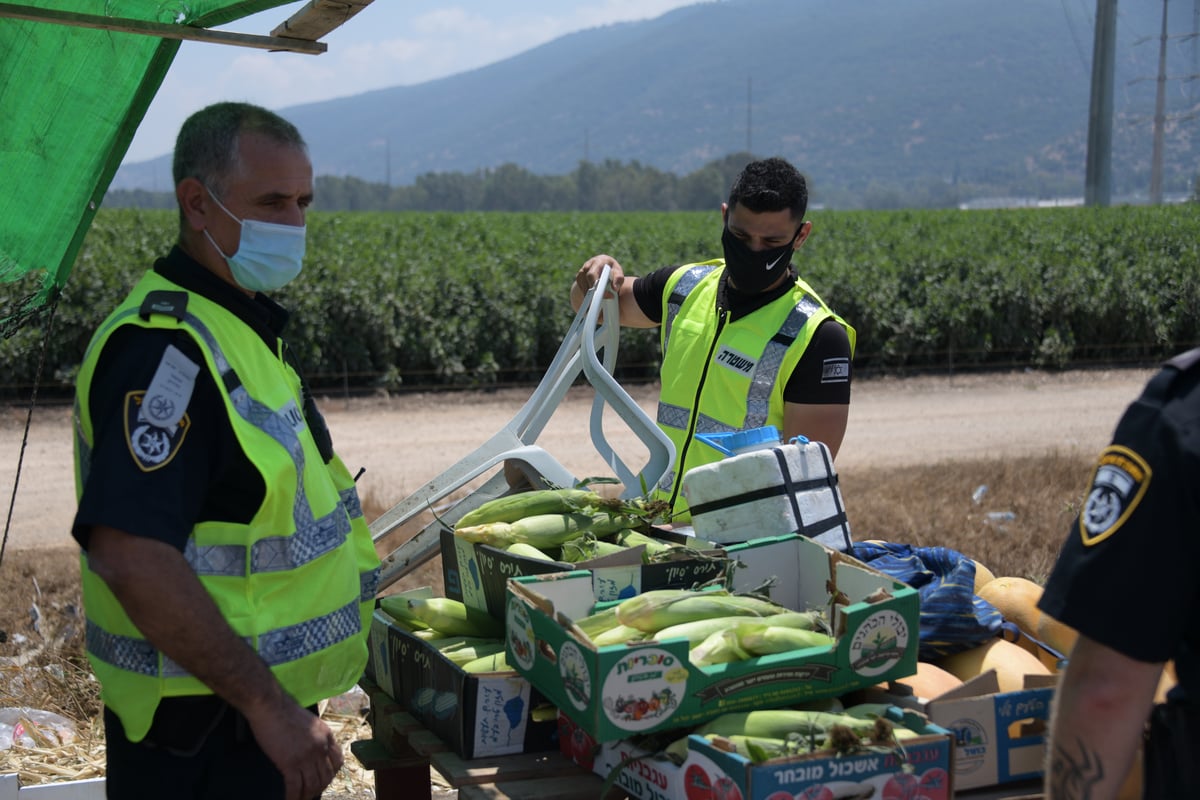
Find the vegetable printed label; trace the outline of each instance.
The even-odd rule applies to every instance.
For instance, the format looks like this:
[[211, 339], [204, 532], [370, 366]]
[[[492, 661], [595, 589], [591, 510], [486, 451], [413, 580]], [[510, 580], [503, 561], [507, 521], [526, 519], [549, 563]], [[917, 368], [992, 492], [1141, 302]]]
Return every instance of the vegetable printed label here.
[[515, 663], [522, 669], [527, 671], [532, 669], [535, 659], [534, 643], [535, 639], [527, 608], [520, 602], [516, 600], [510, 600], [507, 605], [506, 624], [508, 647], [514, 658]]
[[633, 651], [613, 665], [603, 683], [602, 692], [604, 712], [612, 724], [622, 729], [636, 732], [656, 727], [673, 715], [678, 708], [679, 700], [686, 692], [688, 670], [673, 653], [657, 648], [640, 648]]
[[874, 677], [884, 674], [899, 662], [905, 656], [910, 636], [908, 624], [902, 615], [895, 610], [884, 609], [867, 616], [852, 637], [849, 650], [850, 666], [857, 674], [867, 677]]
[[586, 658], [578, 645], [572, 641], [566, 641], [558, 653], [558, 662], [560, 675], [567, 697], [578, 710], [585, 711], [591, 702], [591, 677]]

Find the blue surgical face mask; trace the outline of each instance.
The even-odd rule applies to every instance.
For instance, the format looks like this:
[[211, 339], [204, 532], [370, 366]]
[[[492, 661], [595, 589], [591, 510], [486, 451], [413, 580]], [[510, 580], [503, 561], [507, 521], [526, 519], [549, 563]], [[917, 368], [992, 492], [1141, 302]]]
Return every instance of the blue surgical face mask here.
[[223, 253], [205, 229], [204, 234], [227, 262], [236, 282], [245, 289], [258, 292], [273, 291], [287, 284], [300, 273], [306, 245], [306, 226], [293, 226], [248, 219], [239, 219], [231, 213], [209, 188], [209, 194], [222, 210], [241, 225], [238, 250], [230, 256]]

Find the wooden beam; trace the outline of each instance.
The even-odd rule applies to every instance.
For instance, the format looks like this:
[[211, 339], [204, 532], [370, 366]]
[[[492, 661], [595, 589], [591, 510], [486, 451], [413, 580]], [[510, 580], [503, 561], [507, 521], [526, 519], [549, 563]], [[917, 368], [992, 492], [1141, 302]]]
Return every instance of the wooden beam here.
[[316, 41], [341, 25], [371, 3], [374, 0], [311, 0], [304, 7], [271, 31], [271, 36]]
[[152, 36], [162, 38], [208, 42], [271, 50], [282, 50], [311, 54], [322, 54], [328, 49], [325, 43], [289, 37], [262, 36], [216, 31], [193, 26], [165, 24], [141, 20], [45, 9], [0, 2], [0, 18], [5, 17], [37, 22], [44, 22]]

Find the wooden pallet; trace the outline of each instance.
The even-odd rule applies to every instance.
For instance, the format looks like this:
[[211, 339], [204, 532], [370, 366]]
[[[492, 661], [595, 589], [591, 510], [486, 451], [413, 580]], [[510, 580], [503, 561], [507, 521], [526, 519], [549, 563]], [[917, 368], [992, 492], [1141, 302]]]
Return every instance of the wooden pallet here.
[[[350, 749], [365, 769], [375, 772], [376, 800], [428, 800], [432, 797], [430, 769], [436, 770], [450, 786], [458, 790], [459, 800], [593, 800], [601, 797], [603, 782], [600, 777], [573, 763], [556, 751], [464, 760], [371, 681], [364, 679], [360, 683], [370, 701], [370, 721], [373, 739], [353, 742]], [[626, 800], [626, 792], [613, 789], [600, 800]]]

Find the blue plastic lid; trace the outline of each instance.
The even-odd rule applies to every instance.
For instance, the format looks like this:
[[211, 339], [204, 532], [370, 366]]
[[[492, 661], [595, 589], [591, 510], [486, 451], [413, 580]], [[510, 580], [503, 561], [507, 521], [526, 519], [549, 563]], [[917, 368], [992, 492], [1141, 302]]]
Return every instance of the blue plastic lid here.
[[775, 446], [781, 443], [780, 433], [776, 427], [771, 425], [742, 431], [711, 433], [699, 433], [694, 437], [728, 456]]

